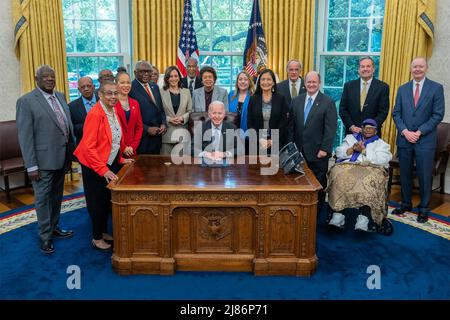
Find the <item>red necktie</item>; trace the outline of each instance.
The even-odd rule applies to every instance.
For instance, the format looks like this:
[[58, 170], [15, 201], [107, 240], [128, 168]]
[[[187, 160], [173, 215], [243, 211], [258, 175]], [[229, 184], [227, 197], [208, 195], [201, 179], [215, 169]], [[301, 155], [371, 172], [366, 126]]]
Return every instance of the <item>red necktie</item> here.
[[418, 83], [416, 83], [416, 87], [414, 97], [414, 105], [416, 108], [419, 100], [420, 94], [420, 84]]
[[148, 84], [146, 83], [144, 87], [145, 87], [146, 91], [153, 103], [155, 103], [155, 100], [151, 92]]

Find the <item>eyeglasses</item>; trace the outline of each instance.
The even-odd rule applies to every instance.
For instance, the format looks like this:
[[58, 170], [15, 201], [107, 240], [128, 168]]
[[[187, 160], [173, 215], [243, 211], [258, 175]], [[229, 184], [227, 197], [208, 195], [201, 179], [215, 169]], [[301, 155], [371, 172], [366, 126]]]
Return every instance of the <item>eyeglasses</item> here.
[[150, 73], [153, 71], [151, 70], [137, 70], [137, 72], [142, 74], [145, 73]]
[[119, 96], [118, 95], [118, 91], [107, 91], [103, 93], [105, 94], [104, 95], [107, 97]]

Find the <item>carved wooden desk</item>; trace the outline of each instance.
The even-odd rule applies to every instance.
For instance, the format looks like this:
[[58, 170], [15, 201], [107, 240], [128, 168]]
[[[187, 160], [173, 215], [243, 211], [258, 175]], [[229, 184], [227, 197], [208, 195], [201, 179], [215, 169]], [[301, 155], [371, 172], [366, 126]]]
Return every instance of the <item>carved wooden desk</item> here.
[[259, 164], [231, 165], [227, 167], [204, 168], [197, 164], [168, 165], [170, 158], [161, 156], [141, 156], [134, 164], [123, 168], [119, 174], [119, 181], [112, 186], [113, 220], [115, 244], [112, 262], [114, 270], [120, 274], [139, 274], [143, 273], [172, 274], [177, 270], [252, 271], [256, 275], [311, 275], [317, 267], [316, 244], [316, 222], [317, 192], [322, 188], [310, 170], [306, 170], [306, 176], [284, 175], [281, 170], [274, 176], [261, 176]]

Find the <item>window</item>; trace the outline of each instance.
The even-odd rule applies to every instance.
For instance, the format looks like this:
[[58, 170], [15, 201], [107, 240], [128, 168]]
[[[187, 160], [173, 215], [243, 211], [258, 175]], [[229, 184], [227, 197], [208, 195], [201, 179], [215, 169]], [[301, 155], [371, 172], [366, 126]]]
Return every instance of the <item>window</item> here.
[[77, 87], [77, 82], [80, 77], [89, 76], [94, 80], [94, 84], [98, 87], [98, 72], [103, 69], [110, 69], [114, 72], [120, 66], [124, 65], [129, 66], [130, 62], [129, 35], [128, 1], [108, 0], [63, 0], [63, 6], [64, 26], [66, 42], [69, 89], [71, 100], [76, 99], [79, 95]]
[[[345, 82], [358, 78], [358, 63], [361, 56], [371, 55], [375, 62], [375, 77], [378, 77], [384, 10], [384, 0], [328, 0], [319, 2], [319, 8], [318, 39], [324, 39], [317, 42], [317, 59], [322, 77], [322, 84], [324, 93], [332, 97], [338, 109]], [[338, 146], [345, 136], [345, 131], [340, 117], [338, 123], [338, 130], [334, 146]]]
[[192, 0], [193, 12], [194, 26], [197, 37], [197, 41], [200, 53], [199, 63], [200, 68], [205, 65], [210, 65], [216, 69], [218, 78], [216, 83], [220, 86], [225, 88], [229, 91], [233, 86], [238, 73], [242, 70], [243, 58], [251, 9], [253, 0]]

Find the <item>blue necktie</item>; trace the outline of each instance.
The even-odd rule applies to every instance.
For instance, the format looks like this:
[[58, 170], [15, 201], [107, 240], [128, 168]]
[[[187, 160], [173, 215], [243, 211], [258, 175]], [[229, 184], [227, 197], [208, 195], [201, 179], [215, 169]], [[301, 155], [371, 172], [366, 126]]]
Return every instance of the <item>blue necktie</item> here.
[[306, 122], [307, 118], [312, 106], [312, 103], [313, 101], [311, 97], [308, 97], [308, 101], [306, 106], [304, 110], [304, 125]]
[[87, 114], [89, 112], [92, 106], [91, 103], [91, 101], [86, 101], [86, 103], [85, 107]]

